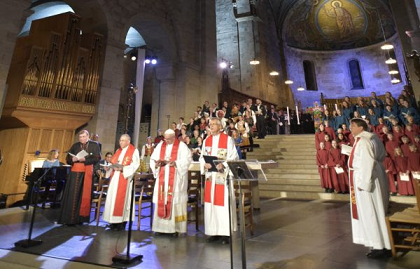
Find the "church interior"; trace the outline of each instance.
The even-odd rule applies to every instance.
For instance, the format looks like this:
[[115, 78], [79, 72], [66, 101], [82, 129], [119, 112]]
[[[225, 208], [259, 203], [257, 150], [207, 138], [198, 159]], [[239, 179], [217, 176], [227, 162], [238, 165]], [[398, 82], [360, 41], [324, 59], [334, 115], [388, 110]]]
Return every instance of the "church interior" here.
[[[244, 222], [231, 237], [232, 246], [205, 242], [203, 184], [199, 168], [190, 168], [188, 178], [194, 200], [188, 203], [188, 233], [175, 237], [152, 234], [153, 203], [151, 197], [153, 190], [148, 184], [135, 187], [135, 218], [130, 246], [132, 253], [143, 256], [142, 261], [127, 267], [138, 268], [248, 268], [268, 269], [317, 268], [379, 269], [420, 268], [420, 170], [412, 179], [414, 193], [392, 191], [387, 221], [392, 247], [392, 257], [385, 259], [370, 259], [365, 256], [368, 248], [353, 244], [348, 189], [339, 191], [321, 186], [317, 153], [319, 142], [316, 137], [320, 123], [344, 109], [345, 97], [355, 106], [360, 100], [370, 102], [373, 93], [387, 106], [386, 99], [390, 96], [407, 111], [413, 111], [413, 123], [402, 120], [405, 125], [420, 127], [420, 2], [416, 0], [80, 0], [1, 0], [0, 8], [0, 134], [0, 268], [127, 268], [112, 261], [113, 256], [126, 252], [127, 231], [110, 231], [100, 216], [105, 201], [103, 185], [93, 185], [92, 207], [89, 224], [67, 227], [56, 223], [60, 206], [59, 179], [46, 186], [34, 186], [34, 180], [47, 174], [36, 174], [53, 149], [59, 152], [57, 160], [65, 165], [67, 154], [82, 130], [88, 130], [93, 140], [99, 142], [102, 160], [107, 152], [113, 153], [118, 149], [121, 135], [129, 133], [133, 146], [141, 151], [149, 137], [159, 137], [159, 130], [176, 129], [178, 124], [193, 127], [201, 134], [210, 118], [237, 113], [232, 122], [226, 119], [226, 128], [246, 117], [246, 102], [260, 100], [268, 112], [264, 125], [266, 136], [250, 126], [251, 145], [241, 144], [238, 151], [245, 160], [257, 160], [269, 164], [259, 174], [264, 180], [249, 185], [249, 195], [236, 194], [247, 202], [235, 205], [244, 216]], [[42, 245], [27, 248], [15, 247], [14, 243], [27, 237], [29, 228], [29, 237], [42, 240]], [[409, 138], [419, 146], [420, 129], [414, 129]], [[191, 128], [186, 136], [180, 129], [179, 139], [195, 139]], [[410, 102], [407, 109], [399, 102], [401, 98]], [[39, 200], [32, 197], [33, 190], [40, 193]], [[143, 179], [140, 169], [134, 178]]]

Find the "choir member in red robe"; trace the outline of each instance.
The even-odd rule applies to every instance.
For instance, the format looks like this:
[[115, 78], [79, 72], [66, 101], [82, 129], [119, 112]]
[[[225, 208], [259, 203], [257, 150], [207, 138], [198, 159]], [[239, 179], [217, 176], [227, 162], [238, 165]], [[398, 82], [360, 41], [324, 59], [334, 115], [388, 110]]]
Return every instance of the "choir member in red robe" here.
[[404, 134], [403, 129], [402, 131], [401, 126], [397, 125], [393, 126], [393, 128], [394, 140], [400, 143], [401, 143], [401, 138]]
[[413, 143], [418, 147], [416, 148], [420, 148], [420, 135], [416, 135], [414, 138], [414, 142]]
[[321, 187], [325, 189], [325, 192], [330, 193], [334, 192], [329, 172], [328, 164], [328, 160], [329, 152], [325, 149], [325, 145], [323, 141], [319, 143], [319, 148], [320, 148], [317, 152], [317, 161], [318, 169], [320, 176]]
[[379, 135], [380, 138], [383, 143], [385, 144], [388, 140], [387, 136], [389, 132], [389, 130], [387, 126], [383, 126], [382, 128], [381, 135]]
[[395, 196], [397, 193], [395, 181], [395, 176], [397, 173], [394, 163], [392, 159], [389, 155], [388, 152], [383, 162], [384, 167], [387, 175], [389, 185], [389, 189], [393, 196]]
[[[413, 177], [414, 177], [414, 174], [420, 175], [420, 153], [416, 145], [414, 144], [410, 144], [409, 148], [410, 150], [408, 157], [408, 167]], [[415, 179], [413, 178], [413, 180], [417, 180]]]
[[419, 133], [420, 133], [420, 129], [419, 125], [415, 124], [414, 122], [414, 118], [412, 116], [408, 116], [407, 119], [407, 125], [411, 125], [414, 132]]
[[350, 133], [348, 139], [350, 147], [351, 146], [353, 146], [355, 141], [353, 134]]
[[329, 127], [329, 121], [326, 120], [325, 123], [325, 132], [329, 135], [331, 139], [335, 140], [336, 138], [335, 132], [334, 129], [335, 128]]
[[370, 120], [367, 116], [365, 119], [365, 122], [366, 120], [368, 126], [369, 132], [374, 133], [376, 129], [374, 125], [370, 123], [372, 122]]
[[[348, 190], [348, 181], [347, 170], [345, 166], [346, 162], [345, 157], [345, 155], [341, 154], [341, 150], [338, 147], [337, 141], [333, 140], [331, 143], [332, 147], [329, 151], [329, 155], [328, 164], [330, 168], [330, 174], [333, 185], [335, 190], [339, 193], [346, 193]], [[337, 168], [341, 167], [344, 171], [343, 173], [338, 174], [335, 169], [337, 166]]]
[[349, 135], [351, 135], [351, 133], [346, 124], [342, 124], [343, 134], [346, 138], [347, 141], [349, 141]]
[[413, 142], [414, 144], [414, 137], [420, 133], [416, 133], [413, 129], [413, 126], [411, 125], [406, 125], [406, 127], [404, 133], [410, 140], [412, 144]]
[[387, 137], [388, 141], [385, 142], [385, 147], [386, 151], [391, 158], [392, 159], [394, 160], [395, 158], [395, 148], [399, 147], [400, 144], [394, 140], [394, 135], [392, 133], [388, 133]]
[[379, 136], [380, 138], [383, 133], [383, 127], [387, 127], [386, 126], [382, 117], [378, 118], [378, 120], [379, 124], [375, 127], [375, 131], [378, 136]]
[[327, 134], [326, 133], [324, 140], [325, 148], [328, 152], [331, 148], [331, 137]]
[[315, 146], [318, 151], [319, 149], [320, 142], [324, 142], [325, 140], [325, 134], [328, 134], [325, 131], [325, 126], [322, 124], [320, 124], [318, 129], [315, 133]]
[[406, 137], [405, 135], [401, 137], [402, 144], [400, 146], [403, 152], [403, 155], [408, 157], [410, 150], [409, 148], [410, 142], [407, 136]]
[[342, 144], [347, 145], [349, 144], [345, 137], [341, 132], [339, 135], [338, 133], [337, 140], [338, 144], [341, 149], [341, 146]]
[[[400, 147], [396, 148], [395, 149], [395, 154], [394, 159], [395, 165], [397, 172], [397, 177], [398, 193], [401, 195], [409, 195], [411, 196], [415, 194], [414, 187], [412, 180], [412, 179], [408, 166], [408, 157], [404, 156], [402, 151]], [[408, 175], [409, 181], [401, 180], [402, 175], [405, 175], [403, 174]]]

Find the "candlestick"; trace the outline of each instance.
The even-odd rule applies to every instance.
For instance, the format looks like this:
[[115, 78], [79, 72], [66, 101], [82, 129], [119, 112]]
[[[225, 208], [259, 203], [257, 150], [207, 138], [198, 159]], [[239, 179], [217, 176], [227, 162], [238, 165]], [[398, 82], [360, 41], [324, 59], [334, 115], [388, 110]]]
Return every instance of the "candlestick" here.
[[289, 126], [290, 124], [290, 120], [289, 107], [287, 107], [287, 111], [288, 121]]
[[338, 109], [338, 104], [336, 102], [335, 107], [336, 112]]
[[296, 104], [296, 108], [297, 120], [298, 125], [300, 125], [299, 114], [298, 107]]

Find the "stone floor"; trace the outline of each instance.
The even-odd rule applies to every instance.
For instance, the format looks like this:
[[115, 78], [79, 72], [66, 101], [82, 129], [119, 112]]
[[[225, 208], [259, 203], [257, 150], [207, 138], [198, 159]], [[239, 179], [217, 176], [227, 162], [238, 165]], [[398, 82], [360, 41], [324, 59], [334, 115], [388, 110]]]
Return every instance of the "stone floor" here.
[[[348, 269], [377, 269], [420, 268], [420, 252], [411, 252], [400, 259], [372, 260], [365, 257], [366, 247], [352, 244], [348, 203], [340, 202], [274, 200], [262, 200], [261, 211], [256, 213], [255, 236], [249, 236], [246, 242], [247, 268], [270, 269], [278, 268], [285, 269]], [[63, 227], [54, 223], [58, 210], [47, 209], [38, 211], [33, 237], [43, 240], [43, 244], [26, 250], [13, 248], [13, 243], [26, 237], [31, 213], [18, 208], [0, 210], [0, 268], [84, 268], [119, 267], [110, 260], [115, 254], [125, 252], [126, 232], [107, 231], [103, 222], [97, 228], [94, 224], [74, 227]], [[134, 231], [131, 252], [144, 255], [143, 261], [134, 268], [215, 268], [219, 269], [230, 268], [229, 246], [213, 243], [206, 243], [203, 231], [196, 232], [193, 222], [188, 226], [188, 234], [177, 238], [166, 236], [152, 236], [148, 219], [142, 220], [141, 231]], [[234, 268], [241, 268], [240, 241], [237, 237], [234, 241]]]

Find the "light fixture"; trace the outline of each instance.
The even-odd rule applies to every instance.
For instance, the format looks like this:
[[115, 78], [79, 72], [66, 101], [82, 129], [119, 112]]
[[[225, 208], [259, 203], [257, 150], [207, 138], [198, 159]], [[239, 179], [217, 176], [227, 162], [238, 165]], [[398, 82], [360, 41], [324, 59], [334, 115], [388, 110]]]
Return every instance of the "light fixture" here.
[[145, 60], [145, 64], [150, 64], [151, 60], [150, 62], [150, 59], [146, 58]]
[[227, 68], [228, 65], [226, 61], [223, 61], [219, 63], [219, 67], [223, 69]]
[[153, 65], [156, 65], [157, 63], [157, 58], [155, 57], [153, 57], [151, 61], [152, 66]]
[[399, 73], [397, 70], [390, 70], [388, 73], [391, 75], [395, 75]]
[[130, 57], [132, 61], [136, 61], [137, 58], [135, 54], [133, 53], [131, 53]]
[[125, 55], [123, 56], [125, 59], [128, 58], [127, 54], [123, 54]]
[[149, 64], [156, 65], [157, 63], [157, 59], [159, 59], [155, 56], [149, 57], [151, 56], [146, 56], [145, 61], [144, 60], [145, 64]]
[[259, 65], [260, 63], [260, 61], [255, 58], [251, 60], [250, 63], [252, 65]]
[[306, 89], [301, 86], [300, 85], [297, 89], [297, 91], [306, 91], [304, 90]]
[[391, 57], [384, 62], [387, 64], [395, 64], [397, 61]]
[[293, 84], [293, 81], [289, 79], [285, 81], [285, 84], [289, 85]]
[[278, 76], [279, 74], [280, 73], [276, 71], [272, 71], [268, 74], [270, 74], [270, 76]]
[[391, 81], [392, 84], [396, 84], [401, 82], [400, 79], [396, 78], [393, 78]]
[[386, 42], [385, 44], [381, 46], [381, 49], [384, 50], [390, 50], [394, 48], [394, 46], [390, 43]]

